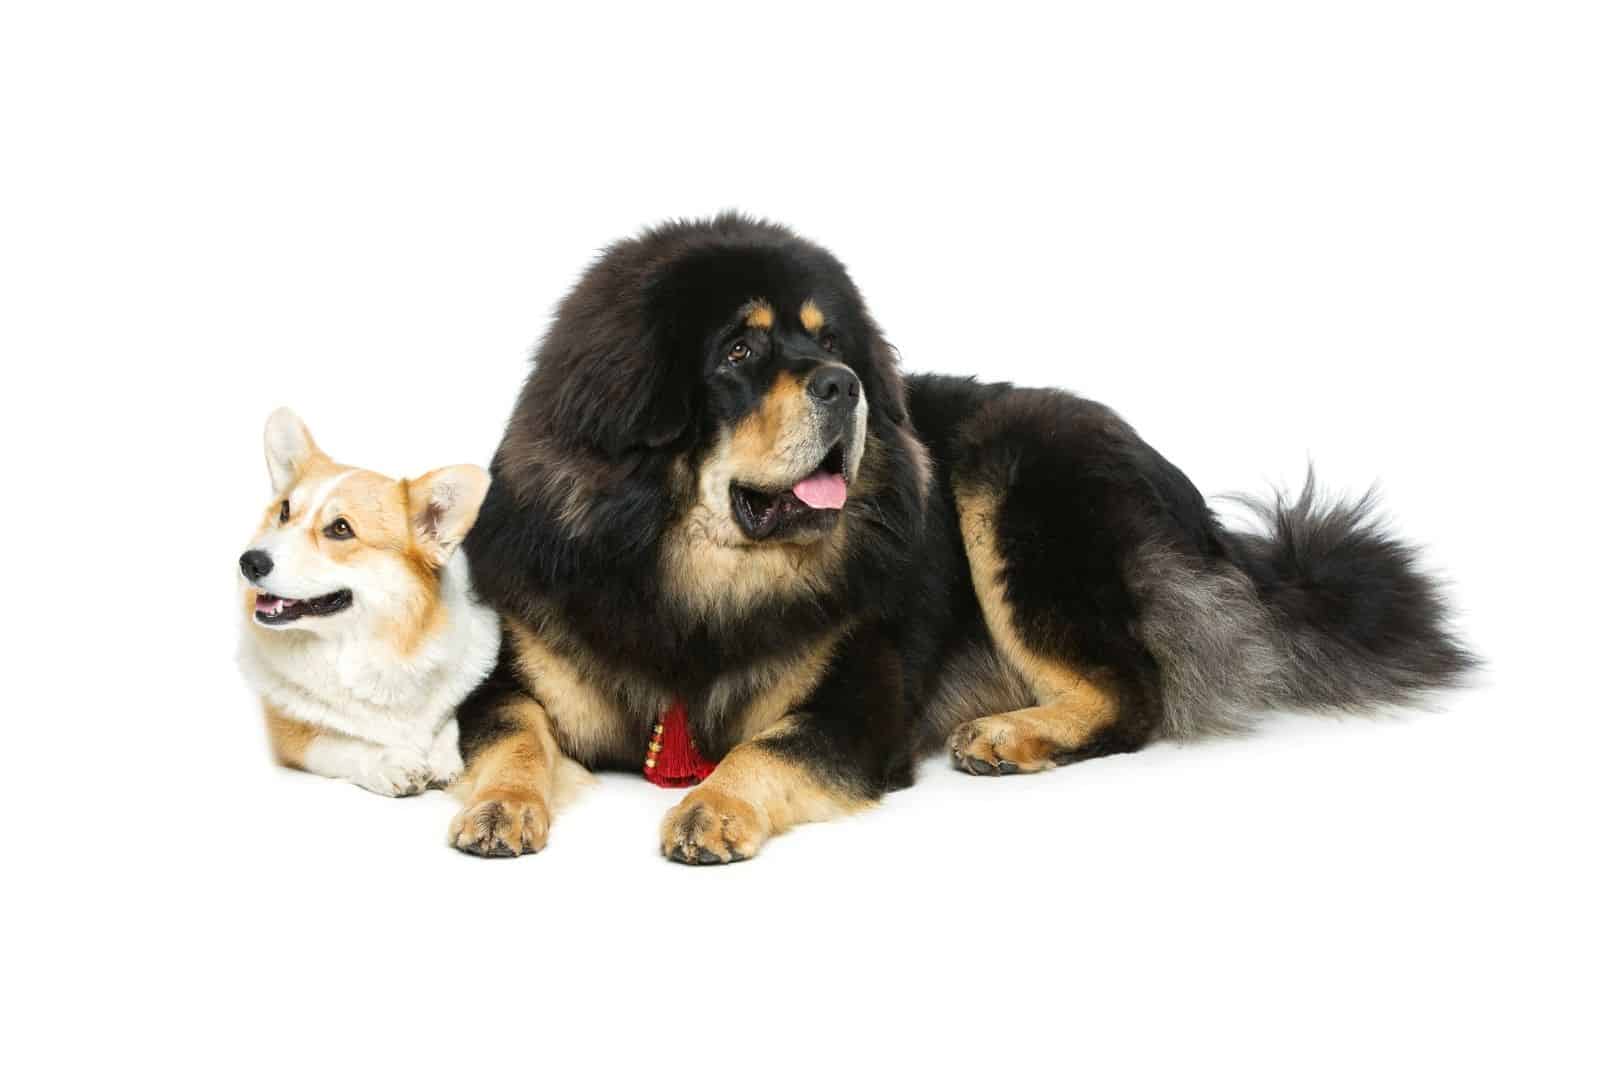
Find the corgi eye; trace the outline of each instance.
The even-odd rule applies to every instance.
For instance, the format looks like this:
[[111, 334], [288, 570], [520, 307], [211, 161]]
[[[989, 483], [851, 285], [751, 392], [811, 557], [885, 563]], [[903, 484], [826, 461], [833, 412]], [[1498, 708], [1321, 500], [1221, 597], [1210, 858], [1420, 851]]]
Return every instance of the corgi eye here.
[[346, 540], [354, 537], [354, 531], [346, 519], [340, 517], [324, 529], [324, 535], [334, 540]]
[[739, 363], [743, 361], [751, 355], [751, 350], [748, 344], [743, 341], [738, 341], [732, 345], [727, 355], [727, 360], [731, 363]]
[[290, 513], [290, 505], [287, 499], [281, 502], [278, 519], [280, 523], [287, 523]]
[[820, 346], [825, 352], [832, 353], [836, 352], [838, 347], [836, 337], [831, 334], [825, 334], [820, 341]]

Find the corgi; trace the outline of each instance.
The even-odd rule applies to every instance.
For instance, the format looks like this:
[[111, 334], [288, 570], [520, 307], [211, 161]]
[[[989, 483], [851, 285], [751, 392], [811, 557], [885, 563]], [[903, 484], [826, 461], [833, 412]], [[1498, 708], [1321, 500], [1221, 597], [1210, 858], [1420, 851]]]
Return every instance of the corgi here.
[[238, 561], [244, 619], [239, 662], [245, 677], [261, 698], [273, 755], [285, 766], [352, 783], [384, 796], [404, 796], [453, 782], [463, 771], [454, 709], [493, 670], [502, 634], [497, 614], [475, 597], [460, 542], [474, 522], [490, 483], [489, 473], [474, 464], [440, 468], [414, 480], [397, 480], [334, 462], [318, 448], [304, 423], [289, 409], [279, 409], [265, 423], [265, 452], [273, 495], [257, 531]]

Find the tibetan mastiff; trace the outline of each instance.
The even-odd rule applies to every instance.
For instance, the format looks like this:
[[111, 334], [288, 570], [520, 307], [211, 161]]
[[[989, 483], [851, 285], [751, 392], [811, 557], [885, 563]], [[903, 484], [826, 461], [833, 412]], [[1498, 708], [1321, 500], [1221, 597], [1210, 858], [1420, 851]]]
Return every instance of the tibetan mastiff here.
[[500, 665], [460, 710], [466, 801], [450, 828], [454, 846], [481, 855], [520, 855], [546, 845], [557, 765], [567, 758], [591, 768], [654, 768], [668, 711], [677, 709], [688, 749], [711, 772], [665, 815], [659, 846], [669, 859], [700, 865], [744, 860], [787, 827], [855, 811], [911, 781], [917, 758], [943, 745], [958, 768], [976, 775], [1018, 774], [1140, 748], [1154, 738], [1236, 730], [1273, 705], [1345, 710], [1392, 702], [1459, 679], [1473, 659], [1447, 628], [1440, 592], [1362, 503], [1327, 503], [1313, 489], [1264, 507], [1261, 532], [1225, 530], [1190, 481], [1106, 407], [1065, 392], [901, 374], [893, 351], [839, 260], [782, 226], [731, 215], [661, 226], [608, 248], [559, 306], [492, 462], [492, 486], [465, 546], [477, 589], [503, 617]]

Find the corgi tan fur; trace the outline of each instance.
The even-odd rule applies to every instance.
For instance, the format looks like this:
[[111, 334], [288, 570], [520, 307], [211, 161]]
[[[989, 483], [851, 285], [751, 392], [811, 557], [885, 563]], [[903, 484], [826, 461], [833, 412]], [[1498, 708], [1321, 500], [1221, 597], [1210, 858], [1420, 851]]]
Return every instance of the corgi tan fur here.
[[284, 765], [348, 781], [385, 796], [402, 796], [454, 781], [462, 772], [455, 708], [491, 671], [499, 654], [499, 618], [474, 595], [460, 542], [474, 522], [489, 485], [489, 474], [473, 464], [441, 468], [416, 479], [397, 481], [367, 470], [337, 464], [319, 449], [302, 421], [287, 409], [279, 409], [266, 421], [265, 452], [274, 496], [239, 564], [243, 628], [239, 658], [245, 676], [262, 700], [274, 756]]

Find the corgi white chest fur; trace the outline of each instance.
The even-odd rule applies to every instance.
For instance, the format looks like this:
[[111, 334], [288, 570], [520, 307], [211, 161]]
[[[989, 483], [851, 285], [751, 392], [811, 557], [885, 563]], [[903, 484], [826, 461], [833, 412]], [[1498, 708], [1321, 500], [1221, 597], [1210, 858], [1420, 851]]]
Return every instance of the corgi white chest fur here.
[[457, 551], [447, 563], [440, 578], [440, 599], [434, 610], [443, 616], [414, 650], [405, 651], [372, 630], [324, 634], [300, 630], [272, 631], [247, 618], [240, 650], [240, 667], [262, 698], [288, 718], [382, 745], [428, 751], [460, 702], [492, 671], [499, 651], [500, 629], [497, 614], [477, 601], [471, 591], [465, 555]]

